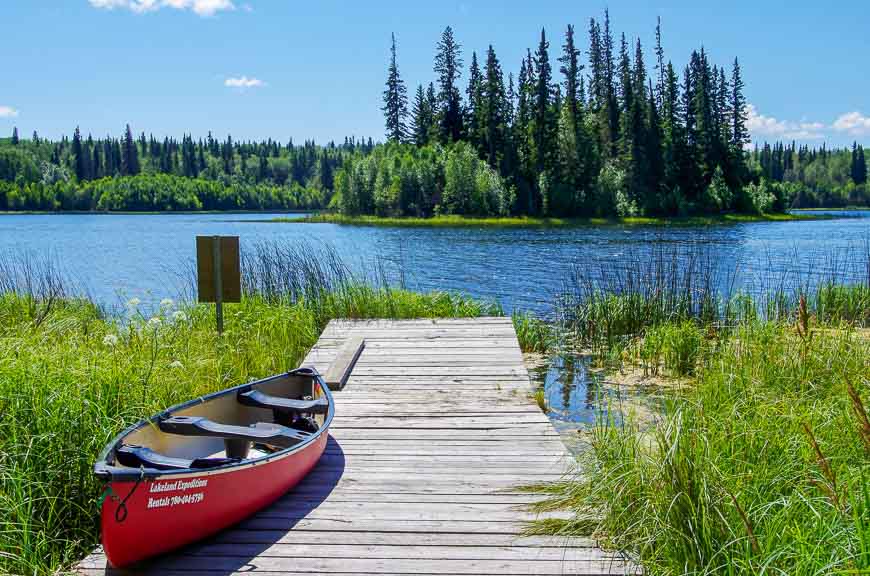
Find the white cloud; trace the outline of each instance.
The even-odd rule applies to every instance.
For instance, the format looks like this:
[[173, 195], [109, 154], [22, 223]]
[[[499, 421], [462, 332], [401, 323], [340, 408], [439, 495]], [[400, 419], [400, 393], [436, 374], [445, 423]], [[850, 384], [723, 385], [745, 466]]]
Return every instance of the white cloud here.
[[232, 0], [88, 0], [92, 7], [103, 9], [127, 9], [138, 14], [155, 11], [165, 7], [181, 10], [190, 10], [201, 16], [212, 16], [221, 11], [235, 10], [235, 6]]
[[10, 106], [0, 106], [0, 118], [16, 118], [19, 114], [19, 110], [15, 109]]
[[244, 75], [240, 77], [229, 77], [224, 80], [224, 85], [228, 87], [243, 89], [252, 88], [257, 88], [266, 86], [265, 82], [257, 78], [253, 77], [250, 78]]
[[824, 137], [823, 130], [828, 127], [820, 122], [812, 122], [804, 120], [797, 122], [781, 120], [758, 113], [754, 105], [748, 103], [746, 107], [747, 119], [747, 128], [753, 137], [764, 136], [786, 139], [792, 139], [805, 140], [820, 139]]
[[844, 132], [853, 136], [857, 136], [870, 135], [870, 117], [865, 116], [857, 111], [843, 114], [837, 118], [833, 124], [833, 128], [839, 132]]

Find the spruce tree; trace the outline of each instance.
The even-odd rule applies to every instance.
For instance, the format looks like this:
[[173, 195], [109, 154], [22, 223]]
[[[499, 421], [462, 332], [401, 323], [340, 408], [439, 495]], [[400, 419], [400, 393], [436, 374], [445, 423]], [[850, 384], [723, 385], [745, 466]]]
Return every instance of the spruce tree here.
[[857, 185], [862, 185], [866, 183], [868, 178], [867, 169], [863, 146], [859, 146], [857, 142], [853, 142], [852, 152], [851, 157], [850, 176], [853, 182]]
[[574, 27], [568, 24], [562, 55], [559, 59], [565, 94], [561, 117], [560, 140], [561, 164], [563, 183], [567, 186], [571, 196], [568, 209], [574, 212], [587, 203], [591, 186], [589, 143], [585, 133], [583, 83], [580, 75], [583, 68], [579, 63], [579, 52], [574, 41]]
[[457, 82], [461, 75], [462, 60], [460, 51], [461, 47], [455, 40], [452, 29], [449, 25], [444, 31], [437, 45], [434, 70], [438, 75], [438, 81], [439, 121], [442, 142], [459, 141], [463, 133], [462, 110], [461, 97], [457, 86]]
[[657, 80], [655, 92], [656, 103], [658, 108], [662, 106], [665, 91], [666, 75], [666, 71], [664, 61], [664, 52], [661, 40], [661, 17], [658, 17], [655, 32], [656, 47], [655, 48], [656, 62]]
[[661, 199], [662, 188], [665, 181], [665, 170], [663, 152], [663, 138], [661, 128], [661, 121], [656, 100], [655, 91], [650, 80], [648, 99], [646, 124], [647, 180], [647, 193], [645, 206], [648, 213], [657, 213], [662, 211], [663, 203]]
[[605, 26], [602, 41], [604, 72], [604, 87], [606, 103], [604, 120], [607, 124], [607, 129], [605, 145], [609, 148], [610, 156], [615, 158], [618, 154], [618, 138], [620, 122], [619, 109], [615, 84], [615, 78], [613, 48], [613, 37], [610, 26], [609, 10], [605, 9]]
[[513, 128], [513, 142], [517, 156], [517, 169], [516, 182], [521, 211], [526, 214], [532, 214], [535, 210], [535, 199], [533, 185], [535, 178], [535, 172], [532, 141], [533, 117], [534, 67], [530, 52], [527, 51], [527, 56], [522, 61], [518, 77], [517, 96], [517, 103]]
[[634, 108], [633, 83], [632, 71], [627, 42], [624, 33], [621, 37], [618, 67], [619, 71], [619, 116], [620, 120], [618, 136], [620, 153], [626, 161], [630, 163], [631, 148], [634, 129], [632, 124], [634, 119], [633, 112]]
[[742, 79], [740, 66], [737, 58], [735, 58], [732, 68], [730, 109], [731, 117], [731, 144], [734, 155], [742, 159], [743, 146], [750, 142], [749, 134], [746, 128], [747, 117], [746, 108], [746, 102], [743, 92], [744, 84]]
[[429, 103], [425, 95], [422, 85], [418, 85], [411, 113], [411, 139], [417, 146], [422, 146], [428, 143], [431, 130], [432, 118], [431, 120], [432, 112], [429, 107]]
[[554, 89], [552, 83], [552, 72], [548, 53], [549, 43], [546, 39], [545, 29], [542, 29], [539, 45], [535, 53], [534, 61], [536, 76], [534, 91], [534, 149], [537, 173], [554, 168], [555, 157], [554, 149], [556, 126], [554, 112], [551, 107]]
[[598, 24], [594, 18], [590, 18], [589, 32], [590, 44], [588, 53], [589, 55], [590, 74], [589, 97], [590, 108], [594, 111], [598, 111], [605, 105], [604, 76], [604, 67], [600, 28]]
[[18, 145], [19, 141], [18, 131], [17, 127], [13, 127], [11, 142], [12, 145]]
[[479, 101], [480, 111], [481, 137], [480, 148], [489, 165], [495, 169], [501, 168], [501, 162], [505, 155], [507, 123], [507, 98], [501, 66], [491, 44], [487, 51], [486, 67]]
[[86, 168], [81, 135], [79, 127], [77, 126], [74, 132], [72, 143], [72, 153], [76, 177], [79, 182], [82, 182], [86, 180]]
[[129, 124], [127, 124], [122, 149], [120, 170], [122, 175], [136, 175], [140, 172], [137, 145], [132, 134]]
[[385, 115], [386, 135], [389, 142], [403, 142], [406, 135], [405, 119], [407, 115], [407, 101], [406, 88], [399, 74], [397, 64], [395, 35], [391, 34], [391, 55], [386, 84], [383, 96], [384, 105], [382, 109]]
[[473, 51], [471, 64], [469, 68], [469, 82], [466, 91], [467, 103], [464, 112], [464, 126], [466, 134], [466, 139], [483, 157], [484, 153], [482, 146], [483, 137], [481, 133], [483, 129], [484, 123], [482, 115], [483, 81], [477, 57]]

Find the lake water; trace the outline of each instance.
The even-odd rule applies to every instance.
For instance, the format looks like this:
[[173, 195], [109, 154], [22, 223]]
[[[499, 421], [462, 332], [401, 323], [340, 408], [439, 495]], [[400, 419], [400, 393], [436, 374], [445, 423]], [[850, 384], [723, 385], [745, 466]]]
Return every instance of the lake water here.
[[830, 220], [750, 223], [707, 227], [610, 226], [570, 228], [392, 228], [267, 222], [277, 214], [197, 214], [123, 215], [91, 214], [0, 215], [0, 249], [50, 255], [94, 298], [111, 307], [135, 296], [146, 303], [185, 294], [183, 277], [193, 261], [195, 235], [240, 235], [242, 247], [264, 240], [294, 243], [330, 244], [357, 273], [371, 273], [377, 260], [409, 288], [420, 290], [452, 290], [499, 302], [506, 310], [524, 309], [546, 314], [575, 267], [598, 270], [649, 254], [659, 245], [701, 246], [711, 251], [721, 268], [737, 272], [739, 283], [752, 283], [753, 277], [774, 271], [793, 273], [811, 281], [835, 272], [860, 280], [867, 275], [860, 262], [870, 240], [870, 211], [839, 213], [843, 217]]

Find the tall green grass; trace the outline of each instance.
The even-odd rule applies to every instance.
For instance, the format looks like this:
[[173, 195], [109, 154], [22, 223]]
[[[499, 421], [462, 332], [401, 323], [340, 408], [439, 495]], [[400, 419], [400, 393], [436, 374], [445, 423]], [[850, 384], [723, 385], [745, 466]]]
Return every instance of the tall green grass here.
[[92, 465], [103, 446], [126, 426], [171, 405], [216, 390], [298, 366], [330, 318], [403, 318], [469, 316], [499, 313], [498, 308], [446, 293], [419, 294], [375, 284], [359, 284], [353, 278], [315, 274], [317, 253], [303, 252], [275, 267], [272, 272], [309, 269], [298, 278], [304, 288], [295, 292], [268, 283], [247, 261], [245, 296], [240, 304], [225, 306], [225, 332], [221, 338], [215, 334], [212, 306], [180, 306], [165, 301], [157, 311], [148, 311], [132, 300], [124, 317], [109, 317], [87, 300], [68, 297], [54, 271], [31, 262], [5, 263], [9, 270], [27, 270], [33, 281], [9, 280], [7, 292], [0, 294], [0, 538], [0, 574], [48, 574], [67, 566], [88, 552], [98, 541], [98, 500], [102, 491], [92, 474]]
[[[590, 448], [581, 458], [577, 477], [542, 489], [552, 496], [540, 509], [566, 508], [576, 512], [576, 520], [535, 525], [531, 531], [567, 534], [595, 534], [608, 544], [639, 560], [651, 574], [806, 574], [865, 573], [870, 570], [870, 512], [868, 490], [870, 455], [870, 428], [865, 407], [870, 399], [870, 339], [848, 327], [825, 331], [798, 329], [791, 323], [757, 320], [742, 324], [699, 366], [696, 384], [671, 399], [661, 417], [651, 425], [628, 421], [614, 427], [603, 413], [592, 433]], [[677, 372], [687, 372], [682, 357], [676, 360]]]
[[[832, 270], [813, 284], [793, 274], [769, 272], [758, 279], [748, 292], [735, 292], [737, 270], [723, 268], [717, 260], [717, 254], [705, 248], [660, 245], [645, 253], [633, 254], [613, 265], [602, 262], [577, 266], [566, 284], [565, 292], [559, 302], [559, 323], [577, 345], [590, 348], [601, 356], [614, 355], [659, 326], [669, 326], [691, 322], [712, 332], [727, 332], [744, 323], [755, 319], [776, 320], [795, 319], [801, 299], [805, 301], [811, 313], [822, 322], [832, 325], [870, 326], [870, 244], [864, 251], [854, 250], [847, 266], [836, 260], [837, 255], [824, 255], [805, 265]], [[854, 278], [842, 273], [842, 268], [862, 267], [866, 272], [866, 283], [855, 283]]]

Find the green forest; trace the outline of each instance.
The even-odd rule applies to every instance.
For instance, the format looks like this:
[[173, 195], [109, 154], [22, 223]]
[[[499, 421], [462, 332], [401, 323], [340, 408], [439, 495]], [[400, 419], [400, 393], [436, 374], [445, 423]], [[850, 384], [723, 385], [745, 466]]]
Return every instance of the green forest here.
[[738, 59], [723, 67], [711, 62], [704, 47], [691, 53], [682, 71], [664, 56], [660, 21], [656, 26], [656, 44], [649, 58], [638, 39], [630, 43], [622, 33], [617, 41], [607, 11], [602, 20], [589, 19], [587, 49], [581, 52], [573, 26], [567, 26], [559, 49], [551, 48], [545, 29], [520, 63], [517, 75], [505, 73], [492, 45], [480, 59], [473, 51], [463, 87], [464, 55], [451, 27], [446, 27], [435, 49], [433, 82], [418, 85], [411, 99], [399, 69], [395, 36], [392, 43], [383, 101], [386, 143], [346, 138], [343, 143], [244, 142], [185, 136], [180, 140], [134, 134], [129, 125], [120, 138], [83, 136], [79, 128], [59, 141], [20, 137], [16, 128], [10, 138], [0, 139], [0, 210], [164, 211], [181, 210], [335, 210], [345, 215], [410, 216], [425, 217], [434, 215], [587, 217], [672, 216], [734, 212], [759, 214], [796, 208], [870, 206], [870, 192], [863, 146], [832, 150], [778, 142], [749, 149], [745, 87]]
[[128, 125], [121, 139], [83, 137], [77, 127], [72, 137], [53, 142], [40, 138], [35, 132], [30, 140], [19, 138], [16, 129], [9, 139], [0, 140], [0, 210], [162, 211], [187, 210], [308, 210], [326, 207], [332, 195], [334, 176], [347, 155], [370, 153], [375, 146], [371, 140], [364, 142], [349, 138], [341, 145], [318, 146], [309, 141], [297, 146], [291, 141], [285, 144], [270, 140], [259, 142], [234, 142], [231, 136], [220, 142], [209, 134], [205, 140], [184, 136], [180, 142], [170, 138], [158, 140], [143, 133], [136, 138]]
[[433, 83], [418, 85], [410, 103], [397, 61], [394, 36], [383, 97], [387, 145], [366, 158], [352, 157], [336, 178], [335, 205], [345, 214], [412, 215], [446, 214], [560, 216], [611, 216], [711, 214], [732, 211], [751, 213], [776, 212], [792, 207], [868, 205], [867, 172], [863, 149], [856, 144], [852, 150], [811, 150], [775, 143], [750, 153], [743, 77], [736, 57], [728, 68], [711, 63], [704, 48], [693, 52], [681, 72], [664, 55], [660, 20], [657, 24], [651, 74], [640, 41], [628, 42], [624, 33], [616, 41], [607, 11], [602, 21], [589, 20], [588, 46], [582, 58], [573, 27], [567, 26], [558, 55], [551, 57], [551, 47], [544, 29], [535, 50], [527, 50], [516, 77], [505, 73], [491, 44], [482, 58], [472, 52], [464, 98], [459, 86], [464, 56], [451, 28], [445, 29], [436, 48]]

